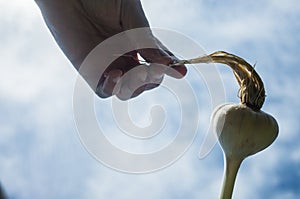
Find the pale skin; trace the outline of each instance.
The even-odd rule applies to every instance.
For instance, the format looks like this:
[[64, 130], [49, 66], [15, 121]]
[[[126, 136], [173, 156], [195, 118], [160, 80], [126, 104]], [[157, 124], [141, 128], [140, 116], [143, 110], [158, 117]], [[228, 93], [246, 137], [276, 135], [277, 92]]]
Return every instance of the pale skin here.
[[[59, 46], [70, 61], [77, 70], [88, 54], [92, 50], [103, 41], [118, 33], [136, 28], [148, 27], [150, 31], [149, 24], [143, 10], [140, 0], [35, 0], [49, 29]], [[103, 99], [115, 95], [124, 101], [137, 96], [147, 90], [150, 90], [160, 85], [165, 74], [175, 78], [180, 78], [184, 77], [187, 71], [185, 66], [181, 65], [168, 69], [167, 66], [178, 60], [157, 38], [151, 34], [145, 35], [145, 39], [153, 40], [156, 49], [143, 49], [130, 52], [125, 55], [117, 57], [110, 66], [102, 66], [99, 62], [99, 67], [105, 67], [105, 71], [99, 79], [96, 94]], [[150, 63], [157, 63], [160, 65], [154, 65], [155, 69], [148, 70], [153, 65], [146, 65], [147, 70], [136, 71], [137, 75], [131, 75], [128, 81], [124, 81], [117, 91], [115, 87], [119, 79], [132, 69], [141, 65], [137, 58], [137, 54], [141, 55], [143, 59]], [[136, 87], [131, 85], [138, 84], [143, 86]], [[141, 81], [145, 81], [144, 85]], [[144, 76], [147, 78], [140, 78]]]

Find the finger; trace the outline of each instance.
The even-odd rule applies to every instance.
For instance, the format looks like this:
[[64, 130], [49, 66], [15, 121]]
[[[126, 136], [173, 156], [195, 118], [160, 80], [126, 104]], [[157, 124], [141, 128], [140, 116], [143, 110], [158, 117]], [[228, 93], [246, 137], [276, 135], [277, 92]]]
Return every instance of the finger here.
[[130, 70], [136, 66], [140, 65], [140, 64], [137, 57], [137, 51], [132, 51], [122, 55], [115, 55], [118, 56], [105, 70], [106, 74], [107, 73], [112, 70], [114, 69], [118, 69], [123, 71], [125, 73]]
[[114, 95], [114, 94], [119, 92], [120, 88], [118, 86], [118, 82], [123, 74], [123, 72], [121, 70], [115, 69], [113, 70], [112, 70], [107, 74], [103, 84], [102, 87], [102, 92], [107, 95], [110, 96]]
[[172, 66], [173, 63], [179, 60], [178, 59], [171, 51], [169, 51], [157, 38], [156, 40], [159, 46], [161, 46], [169, 55], [173, 61], [169, 66], [171, 65], [166, 72], [166, 74], [177, 79], [183, 78], [186, 74], [187, 73], [187, 69], [185, 65]]
[[173, 63], [178, 60], [171, 52], [162, 50], [163, 49], [143, 49], [138, 51], [141, 55], [147, 62], [154, 63], [162, 64], [166, 66], [165, 69], [164, 73], [170, 76], [178, 79], [182, 78], [186, 75], [187, 71], [187, 69], [185, 65], [181, 65], [173, 67], [168, 67]]
[[179, 66], [168, 67], [168, 70], [165, 71], [166, 75], [173, 77], [177, 79], [181, 79], [182, 78], [186, 75], [187, 71], [187, 69], [185, 65], [177, 65]]
[[152, 63], [156, 63], [166, 65], [168, 65], [174, 62], [167, 52], [163, 50], [158, 47], [159, 48], [151, 49], [153, 48], [143, 49], [138, 50], [139, 53], [147, 62]]
[[155, 88], [159, 86], [163, 80], [165, 74], [166, 68], [166, 66], [159, 64], [150, 64], [148, 67], [148, 71], [147, 82], [145, 90], [150, 90]]
[[99, 81], [97, 86], [96, 93], [99, 97], [104, 98], [110, 97], [112, 94], [112, 90], [115, 84], [113, 79], [117, 76], [118, 76], [122, 73], [123, 74], [140, 64], [137, 60], [137, 55], [136, 51], [132, 51], [132, 52], [127, 53], [119, 57], [110, 64], [104, 71]]
[[[172, 67], [170, 69], [166, 71], [166, 74], [173, 77], [178, 79], [184, 77], [186, 75], [187, 71], [187, 69], [185, 65], [180, 65]], [[163, 44], [160, 40], [155, 37], [155, 40], [158, 46], [166, 52], [171, 58], [173, 62], [171, 64], [178, 60], [178, 58]]]
[[126, 73], [125, 74], [118, 83], [120, 88], [118, 93], [116, 93], [116, 95], [119, 99], [123, 100], [127, 100], [131, 98], [135, 97], [142, 93], [146, 88], [146, 83], [148, 74], [148, 70], [146, 66], [141, 65], [141, 66], [136, 67]]
[[128, 99], [136, 97], [145, 91], [153, 89], [159, 86], [163, 80], [165, 70], [165, 66], [158, 64], [152, 64], [149, 66], [141, 65], [131, 70], [125, 74], [119, 82], [120, 85], [121, 83], [120, 89], [117, 95], [118, 98], [122, 100], [128, 100]]

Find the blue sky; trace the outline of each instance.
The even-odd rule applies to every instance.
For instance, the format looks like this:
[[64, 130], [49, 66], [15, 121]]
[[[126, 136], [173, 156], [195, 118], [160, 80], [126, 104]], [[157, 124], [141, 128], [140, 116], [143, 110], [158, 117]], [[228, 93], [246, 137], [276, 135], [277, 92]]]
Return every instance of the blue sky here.
[[[36, 6], [33, 1], [16, 0], [8, 1], [0, 0], [1, 11], [0, 16], [1, 66], [0, 100], [1, 104], [0, 121], [0, 179], [9, 197], [13, 199], [46, 198], [44, 199], [87, 198], [91, 199], [102, 198], [124, 199], [141, 198], [149, 199], [158, 198], [202, 198], [211, 199], [218, 198], [222, 180], [223, 164], [221, 149], [217, 145], [208, 156], [200, 161], [198, 157], [199, 149], [204, 139], [211, 111], [208, 92], [202, 79], [195, 75], [192, 68], [186, 78], [197, 92], [197, 97], [201, 116], [197, 136], [193, 144], [183, 157], [165, 169], [145, 175], [134, 175], [117, 172], [102, 165], [91, 156], [80, 143], [73, 117], [72, 100], [74, 86], [77, 74], [55, 43], [46, 27]], [[295, 0], [236, 1], [196, 0], [164, 0], [158, 1], [142, 0], [146, 14], [152, 26], [176, 31], [187, 36], [199, 44], [208, 52], [223, 50], [239, 55], [251, 63], [257, 63], [256, 69], [264, 81], [267, 93], [267, 98], [263, 110], [271, 114], [277, 119], [280, 129], [279, 136], [273, 145], [266, 150], [246, 160], [241, 167], [234, 192], [234, 198], [248, 199], [253, 198], [296, 199], [300, 194], [300, 146], [299, 103], [300, 67], [299, 49], [300, 39], [300, 4]], [[110, 122], [110, 100], [97, 100], [95, 107], [99, 109], [98, 120], [107, 123], [104, 127], [114, 133], [106, 135], [117, 145], [121, 145], [129, 150], [153, 150], [156, 146], [160, 147], [172, 137], [172, 130], [178, 119], [171, 117], [168, 121], [165, 135], [144, 147], [145, 142], [139, 142], [118, 136]], [[164, 88], [159, 88], [140, 97], [136, 104], [131, 105], [131, 115], [143, 125], [149, 121], [148, 110], [164, 96]], [[230, 70], [218, 65], [223, 80], [226, 94], [226, 101], [238, 102], [237, 96], [237, 84]], [[140, 117], [141, 112], [148, 117], [144, 119]], [[171, 112], [173, 105], [165, 109]]]

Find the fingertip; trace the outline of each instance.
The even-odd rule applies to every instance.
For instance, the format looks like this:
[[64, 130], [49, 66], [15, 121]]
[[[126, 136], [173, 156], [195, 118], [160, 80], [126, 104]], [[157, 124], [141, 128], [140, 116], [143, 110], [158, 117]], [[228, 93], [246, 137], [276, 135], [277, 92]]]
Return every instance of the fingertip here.
[[118, 93], [118, 89], [119, 90], [117, 86], [119, 81], [123, 74], [123, 71], [122, 71], [118, 69], [114, 69], [114, 70], [109, 71], [103, 83], [102, 88], [103, 93], [108, 94], [106, 95], [111, 96], [115, 93]]
[[124, 87], [123, 90], [121, 88], [120, 93], [119, 91], [116, 95], [116, 97], [122, 101], [126, 101], [136, 97], [143, 93], [145, 90], [146, 89], [145, 86], [142, 86], [136, 89], [136, 90], [132, 92], [132, 91], [128, 89], [129, 90], [124, 91]]
[[148, 49], [143, 49], [139, 50], [140, 55], [148, 62], [151, 63], [155, 63], [159, 64], [168, 65], [173, 61], [171, 56], [169, 56], [169, 54], [163, 50], [159, 48], [146, 48]]
[[174, 66], [169, 68], [166, 72], [166, 74], [177, 79], [180, 79], [184, 77], [187, 73], [187, 69], [185, 65], [181, 65], [179, 66]]

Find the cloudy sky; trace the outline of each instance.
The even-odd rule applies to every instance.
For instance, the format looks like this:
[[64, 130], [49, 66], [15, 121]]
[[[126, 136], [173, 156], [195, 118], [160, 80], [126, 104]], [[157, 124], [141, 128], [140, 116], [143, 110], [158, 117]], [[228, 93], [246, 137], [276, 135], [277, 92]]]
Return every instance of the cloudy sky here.
[[[205, 78], [195, 74], [195, 68], [190, 70], [184, 81], [188, 81], [196, 94], [199, 112], [199, 124], [194, 142], [186, 153], [176, 162], [164, 169], [146, 174], [135, 175], [116, 171], [102, 164], [90, 155], [82, 144], [78, 135], [73, 115], [73, 92], [77, 74], [54, 41], [44, 23], [37, 7], [32, 0], [0, 0], [0, 42], [1, 69], [0, 78], [0, 180], [10, 199], [27, 199], [31, 198], [60, 199], [70, 198], [83, 199], [109, 198], [118, 199], [143, 198], [147, 199], [162, 198], [174, 199], [187, 198], [200, 198], [213, 199], [218, 198], [222, 181], [223, 169], [223, 159], [221, 149], [216, 145], [204, 159], [199, 159], [198, 154], [209, 124], [209, 119], [212, 109], [210, 94], [205, 83]], [[207, 52], [223, 50], [239, 55], [251, 63], [256, 63], [256, 69], [264, 81], [268, 97], [262, 110], [273, 115], [279, 123], [280, 134], [274, 144], [266, 150], [246, 160], [241, 167], [234, 192], [234, 198], [251, 199], [249, 198], [296, 199], [300, 194], [300, 127], [299, 123], [300, 113], [299, 91], [300, 79], [300, 59], [298, 53], [300, 49], [300, 4], [295, 0], [236, 1], [232, 0], [221, 1], [211, 0], [162, 0], [158, 1], [142, 0], [146, 14], [152, 26], [166, 29], [180, 33], [199, 45]], [[176, 105], [176, 100], [171, 100], [167, 103], [160, 101], [173, 96], [163, 87], [147, 93], [131, 103], [129, 107], [132, 119], [142, 126], [149, 122], [150, 109], [155, 104], [163, 105], [167, 114], [166, 124], [160, 135], [149, 142], [118, 135], [122, 132], [115, 126], [111, 111], [111, 99], [105, 100], [94, 99], [98, 119], [106, 133], [106, 137], [116, 146], [132, 152], [141, 152], [157, 150], [174, 139], [174, 129], [180, 121], [180, 111], [172, 109], [186, 107]], [[236, 96], [238, 87], [230, 70], [221, 66], [217, 66], [222, 76], [227, 101], [239, 102]], [[177, 46], [175, 41], [169, 46]]]

